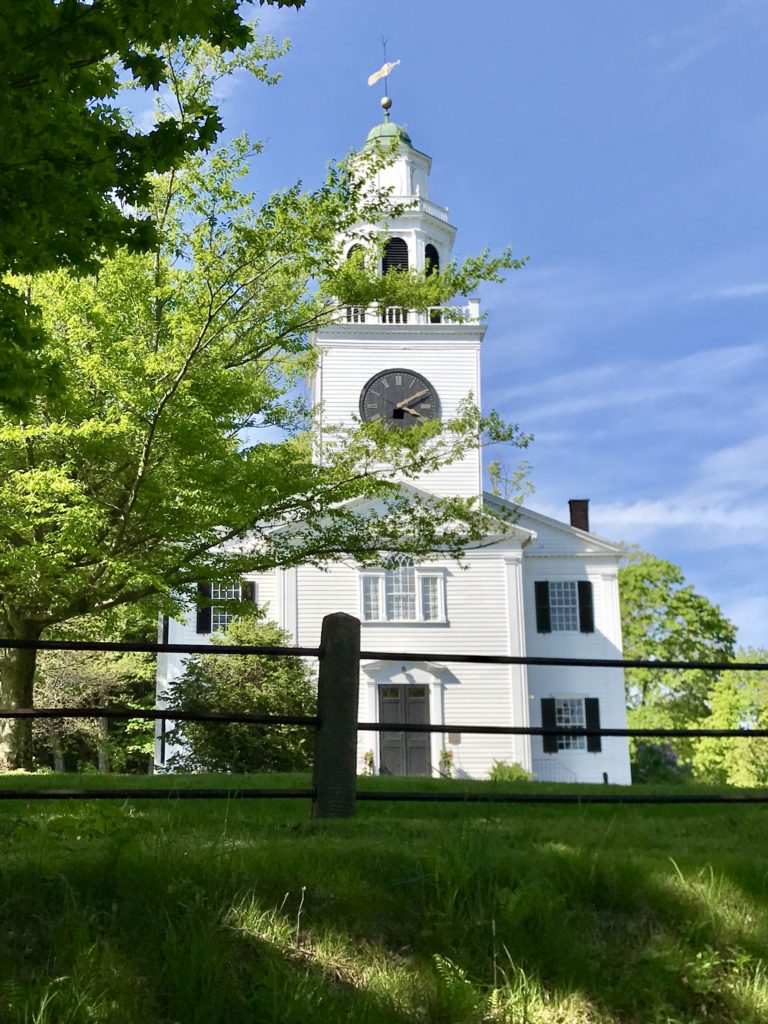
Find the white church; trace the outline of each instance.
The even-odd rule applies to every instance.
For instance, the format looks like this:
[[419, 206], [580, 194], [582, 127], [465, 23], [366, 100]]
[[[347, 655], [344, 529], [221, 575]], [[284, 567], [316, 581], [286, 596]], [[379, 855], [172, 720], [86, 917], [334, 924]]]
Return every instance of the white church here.
[[[318, 646], [323, 615], [340, 610], [360, 618], [362, 651], [421, 651], [563, 658], [620, 658], [622, 649], [618, 584], [619, 547], [589, 532], [587, 501], [571, 500], [569, 522], [562, 522], [520, 506], [515, 523], [504, 527], [497, 542], [466, 551], [465, 568], [448, 559], [419, 564], [399, 555], [375, 570], [341, 563], [324, 572], [309, 566], [249, 575], [240, 587], [211, 587], [212, 605], [166, 625], [167, 643], [204, 644], [231, 619], [226, 602], [249, 591], [299, 646]], [[459, 664], [448, 661], [362, 661], [358, 721], [393, 723], [393, 732], [359, 732], [357, 764], [383, 774], [434, 776], [448, 760], [458, 778], [487, 778], [495, 760], [517, 764], [542, 781], [630, 783], [629, 749], [626, 738], [563, 736], [488, 736], [447, 731], [427, 734], [396, 731], [397, 723], [626, 728], [623, 671], [612, 668]], [[440, 313], [348, 307], [341, 319], [312, 337], [320, 356], [312, 385], [312, 403], [321, 410], [319, 426], [351, 425], [356, 418], [452, 417], [469, 394], [481, 402], [481, 346], [487, 329], [476, 300], [471, 300], [460, 321], [445, 319]], [[378, 185], [392, 188], [393, 199], [408, 210], [388, 225], [383, 270], [406, 266], [429, 272], [449, 260], [456, 232], [445, 209], [429, 198], [430, 157], [415, 148], [407, 131], [389, 120], [388, 110], [384, 122], [371, 129], [366, 142], [396, 146], [395, 162], [378, 172]], [[480, 450], [418, 481], [419, 489], [438, 496], [480, 497], [492, 511], [506, 503], [484, 491]], [[158, 707], [184, 669], [183, 655], [163, 654], [158, 658]], [[172, 751], [158, 733], [155, 768], [162, 772]]]

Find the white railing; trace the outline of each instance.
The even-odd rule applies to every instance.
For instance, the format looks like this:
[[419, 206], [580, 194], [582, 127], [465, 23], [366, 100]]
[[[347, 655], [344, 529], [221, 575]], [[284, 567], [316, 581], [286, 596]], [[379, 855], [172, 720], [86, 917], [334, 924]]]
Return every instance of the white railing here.
[[398, 206], [403, 205], [409, 212], [414, 211], [427, 214], [445, 223], [448, 223], [448, 209], [418, 195], [407, 195], [403, 196], [393, 195], [392, 202]]
[[549, 757], [547, 758], [534, 758], [532, 764], [533, 772], [533, 776], [536, 780], [544, 782], [556, 782], [569, 783], [576, 782], [578, 777], [573, 771], [556, 759]]
[[355, 306], [346, 306], [339, 313], [337, 318], [339, 322], [351, 324], [388, 324], [395, 325], [410, 324], [414, 325], [479, 323], [480, 319], [480, 311], [479, 300], [470, 299], [467, 305], [459, 306], [435, 306], [423, 311], [409, 310], [401, 307]]

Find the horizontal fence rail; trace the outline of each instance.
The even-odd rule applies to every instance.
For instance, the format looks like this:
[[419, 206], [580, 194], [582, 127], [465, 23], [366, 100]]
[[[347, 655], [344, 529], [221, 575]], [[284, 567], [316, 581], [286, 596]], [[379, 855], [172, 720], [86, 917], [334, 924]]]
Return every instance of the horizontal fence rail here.
[[[768, 738], [768, 728], [746, 729], [598, 728], [592, 729], [584, 727], [494, 726], [470, 724], [446, 724], [356, 722], [358, 731], [430, 733], [457, 733], [499, 735], [562, 736], [586, 737], [593, 736], [630, 738], [634, 737], [699, 738]], [[205, 722], [224, 724], [281, 725], [316, 728], [320, 721], [319, 716], [293, 716], [230, 712], [198, 712], [172, 708], [158, 709], [138, 709], [118, 707], [89, 708], [26, 708], [0, 709], [0, 719], [55, 719], [62, 718], [79, 719], [106, 718], [114, 720], [137, 719], [141, 720]]]
[[8, 790], [0, 789], [0, 800], [63, 800], [134, 799], [167, 800], [232, 799], [314, 799], [316, 795], [315, 787], [290, 789], [260, 788], [230, 789], [225, 788], [175, 789], [167, 788], [157, 789], [129, 788], [75, 790], [74, 789]]
[[[768, 672], [768, 662], [716, 662], [649, 659], [607, 659], [471, 654], [452, 652], [401, 652], [360, 650], [359, 659], [366, 661], [442, 661], [458, 663], [570, 667], [647, 668], [666, 670], [698, 669], [716, 672], [739, 670]], [[15, 649], [93, 651], [147, 653], [177, 653], [181, 654], [307, 657], [318, 658], [323, 650], [319, 647], [293, 646], [271, 646], [179, 644], [144, 642], [126, 643], [113, 642], [25, 640], [0, 638], [0, 648]]]
[[312, 787], [300, 788], [158, 788], [128, 787], [97, 789], [0, 789], [0, 800], [148, 799], [152, 800], [251, 799], [310, 799], [315, 817], [348, 817], [354, 813], [355, 800], [440, 803], [565, 804], [768, 804], [768, 792], [723, 794], [567, 793], [497, 792], [358, 791], [356, 784], [356, 732], [455, 733], [541, 737], [688, 738], [768, 738], [768, 728], [744, 729], [602, 728], [360, 722], [356, 720], [360, 662], [364, 661], [441, 662], [469, 664], [671, 670], [695, 669], [713, 672], [742, 671], [768, 672], [768, 662], [715, 662], [649, 659], [613, 659], [538, 657], [447, 652], [401, 652], [360, 650], [360, 620], [342, 613], [325, 616], [320, 646], [263, 646], [0, 639], [0, 649], [147, 653], [151, 654], [222, 655], [317, 658], [319, 663], [317, 715], [272, 715], [238, 712], [192, 711], [169, 707], [150, 709], [118, 707], [46, 708], [0, 708], [0, 720], [71, 719], [152, 720], [162, 722], [186, 722], [252, 725], [256, 727], [288, 726], [315, 729], [316, 747]]

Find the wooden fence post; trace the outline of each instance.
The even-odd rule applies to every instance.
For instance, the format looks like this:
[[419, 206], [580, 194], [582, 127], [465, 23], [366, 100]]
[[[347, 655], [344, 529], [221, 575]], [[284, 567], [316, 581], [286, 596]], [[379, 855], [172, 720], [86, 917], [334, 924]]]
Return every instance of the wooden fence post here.
[[316, 738], [313, 778], [315, 789], [312, 816], [316, 818], [340, 818], [354, 816], [356, 800], [356, 764], [360, 645], [360, 621], [353, 616], [340, 612], [327, 615], [323, 618], [319, 660], [317, 709], [319, 721]]

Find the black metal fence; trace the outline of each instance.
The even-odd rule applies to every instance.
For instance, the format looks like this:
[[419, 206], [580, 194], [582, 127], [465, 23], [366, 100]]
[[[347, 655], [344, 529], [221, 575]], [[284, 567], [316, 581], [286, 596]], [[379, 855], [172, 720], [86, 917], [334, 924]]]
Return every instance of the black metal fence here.
[[704, 794], [689, 790], [676, 794], [588, 792], [572, 793], [431, 791], [360, 791], [357, 787], [357, 731], [443, 733], [528, 736], [695, 738], [714, 737], [749, 739], [768, 736], [768, 729], [595, 728], [401, 723], [357, 722], [360, 661], [431, 661], [474, 664], [529, 665], [605, 668], [701, 669], [711, 671], [768, 671], [768, 664], [756, 662], [723, 662], [564, 658], [421, 652], [364, 651], [360, 646], [360, 620], [341, 612], [324, 617], [320, 647], [299, 647], [48, 641], [0, 640], [0, 649], [75, 650], [289, 657], [313, 657], [319, 660], [317, 714], [313, 716], [247, 714], [238, 712], [195, 712], [173, 709], [93, 708], [0, 708], [0, 719], [86, 718], [163, 720], [217, 723], [248, 723], [257, 727], [294, 726], [313, 728], [316, 735], [312, 787], [288, 789], [268, 788], [195, 788], [13, 789], [0, 787], [0, 800], [145, 799], [311, 799], [314, 818], [348, 817], [354, 814], [356, 801], [575, 804], [641, 803], [656, 804], [768, 803], [768, 793]]

